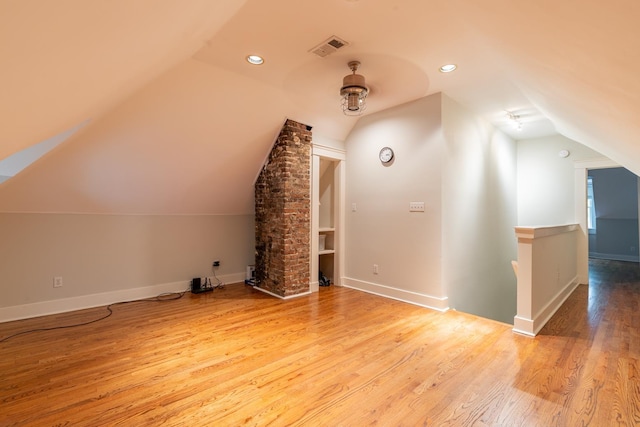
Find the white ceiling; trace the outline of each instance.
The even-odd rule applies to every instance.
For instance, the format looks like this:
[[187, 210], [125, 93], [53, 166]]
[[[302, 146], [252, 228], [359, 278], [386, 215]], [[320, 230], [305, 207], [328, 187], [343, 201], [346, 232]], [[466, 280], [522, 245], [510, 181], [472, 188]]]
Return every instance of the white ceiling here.
[[[90, 120], [90, 124], [15, 177], [0, 184], [0, 211], [190, 214], [228, 214], [252, 212], [253, 181], [285, 117], [312, 125], [315, 135], [343, 141], [357, 120], [340, 113], [338, 91], [350, 60], [357, 59], [371, 89], [366, 115], [440, 91], [494, 123], [517, 140], [560, 133], [595, 149], [640, 174], [640, 79], [640, 3], [633, 0], [594, 1], [426, 0], [186, 0], [112, 0], [105, 2], [78, 0], [6, 0], [0, 3], [0, 118], [0, 160]], [[324, 59], [308, 51], [334, 34], [350, 44]], [[521, 116], [523, 131], [514, 131], [507, 123], [505, 110]], [[250, 66], [243, 58], [252, 52], [266, 57], [264, 66]], [[439, 73], [438, 66], [455, 62], [459, 68], [452, 74]]]

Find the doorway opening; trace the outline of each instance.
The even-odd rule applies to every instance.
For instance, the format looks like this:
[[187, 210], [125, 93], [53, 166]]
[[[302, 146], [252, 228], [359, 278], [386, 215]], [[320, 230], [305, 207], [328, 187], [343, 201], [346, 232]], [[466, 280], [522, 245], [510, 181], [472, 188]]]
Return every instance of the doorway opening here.
[[639, 258], [638, 185], [638, 177], [630, 171], [621, 167], [589, 170], [587, 181], [587, 223], [589, 254], [589, 258], [638, 262]]

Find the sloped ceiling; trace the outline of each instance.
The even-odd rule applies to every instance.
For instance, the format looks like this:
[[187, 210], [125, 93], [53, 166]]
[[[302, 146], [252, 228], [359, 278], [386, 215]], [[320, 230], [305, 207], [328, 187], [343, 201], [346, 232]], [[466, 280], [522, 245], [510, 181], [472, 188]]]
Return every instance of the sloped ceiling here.
[[[283, 121], [288, 117], [313, 126], [314, 135], [343, 141], [358, 118], [342, 116], [337, 95], [349, 60], [358, 59], [371, 91], [366, 114], [442, 91], [518, 139], [560, 133], [599, 151], [635, 172], [640, 173], [640, 81], [640, 26], [640, 4], [630, 0], [515, 2], [511, 0], [394, 0], [215, 0], [136, 0], [87, 1], [83, 0], [8, 0], [0, 3], [0, 160], [91, 119], [89, 125], [16, 176], [0, 184], [0, 211], [183, 214], [235, 214], [252, 212], [253, 181]], [[350, 44], [324, 59], [308, 51], [334, 34]], [[520, 114], [524, 128], [520, 134], [506, 126], [505, 110]], [[246, 64], [245, 56], [254, 52], [266, 58], [264, 66]], [[438, 66], [455, 62], [459, 68], [452, 74], [439, 73]]]

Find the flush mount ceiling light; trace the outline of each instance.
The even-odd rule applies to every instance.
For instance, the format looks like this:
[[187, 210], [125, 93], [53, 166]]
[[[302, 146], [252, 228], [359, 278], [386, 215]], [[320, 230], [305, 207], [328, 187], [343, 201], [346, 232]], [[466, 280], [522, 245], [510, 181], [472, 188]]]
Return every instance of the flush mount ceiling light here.
[[261, 56], [257, 55], [248, 55], [246, 58], [247, 62], [248, 62], [253, 65], [261, 65], [264, 63], [264, 59]]
[[439, 68], [439, 71], [443, 73], [449, 73], [454, 71], [457, 69], [457, 65], [453, 64], [445, 64]]
[[361, 115], [366, 108], [366, 104], [365, 100], [368, 94], [369, 90], [365, 84], [365, 77], [355, 73], [360, 65], [360, 61], [352, 61], [347, 64], [352, 71], [352, 74], [348, 75], [343, 78], [343, 86], [341, 87], [340, 94], [342, 98], [342, 110], [345, 115]]

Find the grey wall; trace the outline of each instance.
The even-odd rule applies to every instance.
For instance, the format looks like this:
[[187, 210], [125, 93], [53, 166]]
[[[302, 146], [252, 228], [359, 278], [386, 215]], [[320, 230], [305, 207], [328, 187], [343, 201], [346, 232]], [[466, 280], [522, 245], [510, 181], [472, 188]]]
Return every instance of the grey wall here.
[[[253, 215], [224, 216], [208, 215], [198, 216], [49, 214], [32, 214], [0, 213], [0, 308], [105, 293], [182, 281], [187, 282], [193, 277], [212, 276], [212, 260], [221, 259], [221, 266], [217, 274], [226, 275], [244, 272], [246, 265], [254, 263]], [[53, 279], [56, 275], [63, 277], [63, 288], [53, 288]]]
[[516, 279], [510, 261], [517, 259], [516, 241], [513, 229], [517, 222], [516, 173], [516, 143], [487, 122], [447, 97], [443, 95], [443, 130], [446, 141], [442, 184], [443, 204], [443, 273], [447, 287], [451, 308], [512, 324], [516, 311]]
[[636, 175], [624, 168], [590, 170], [588, 175], [592, 177], [596, 212], [596, 234], [590, 236], [590, 243], [589, 252], [592, 257], [633, 261], [637, 261], [639, 253], [638, 248], [638, 198], [637, 179]]

